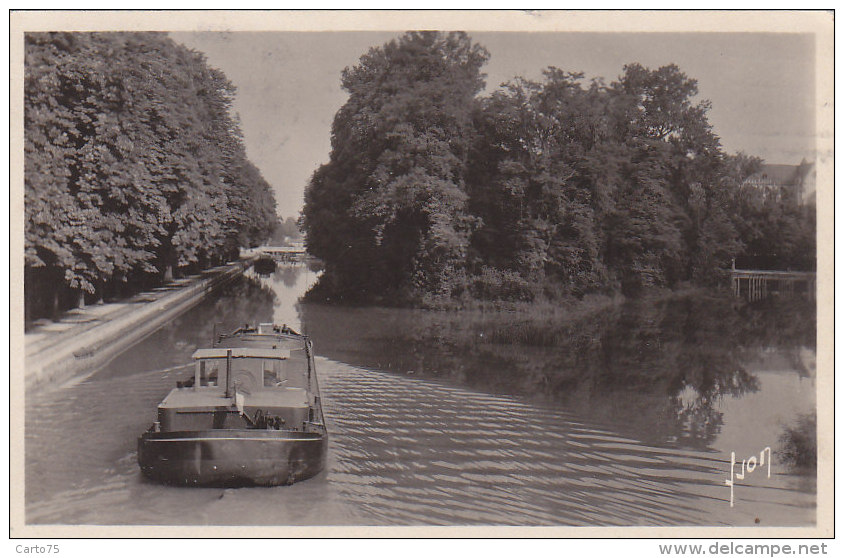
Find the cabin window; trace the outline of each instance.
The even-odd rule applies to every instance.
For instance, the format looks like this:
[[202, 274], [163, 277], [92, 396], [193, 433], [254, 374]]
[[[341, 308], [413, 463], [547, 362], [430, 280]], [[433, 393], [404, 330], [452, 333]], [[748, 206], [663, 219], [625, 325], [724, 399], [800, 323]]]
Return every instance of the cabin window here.
[[263, 360], [263, 369], [264, 387], [274, 387], [280, 384], [283, 385], [284, 379], [282, 372], [281, 361], [276, 359]]
[[200, 360], [199, 367], [199, 386], [210, 387], [214, 387], [218, 385], [218, 379], [220, 376], [219, 372], [220, 368], [220, 364], [214, 360]]

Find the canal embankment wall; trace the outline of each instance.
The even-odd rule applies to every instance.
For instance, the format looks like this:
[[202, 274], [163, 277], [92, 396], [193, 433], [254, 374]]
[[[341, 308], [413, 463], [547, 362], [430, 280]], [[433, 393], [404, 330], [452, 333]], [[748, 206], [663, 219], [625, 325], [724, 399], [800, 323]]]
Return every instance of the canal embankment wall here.
[[24, 335], [25, 353], [24, 377], [26, 390], [37, 389], [48, 384], [54, 384], [93, 371], [198, 303], [210, 294], [241, 276], [252, 263], [251, 258], [203, 271], [197, 275], [177, 280], [170, 284], [135, 296], [125, 301], [95, 305], [70, 313], [58, 322], [35, 328]]

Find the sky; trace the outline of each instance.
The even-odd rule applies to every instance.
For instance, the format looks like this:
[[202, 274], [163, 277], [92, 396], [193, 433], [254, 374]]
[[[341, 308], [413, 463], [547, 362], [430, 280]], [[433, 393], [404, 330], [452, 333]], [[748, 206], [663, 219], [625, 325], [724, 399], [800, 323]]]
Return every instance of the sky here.
[[[708, 99], [713, 105], [708, 117], [726, 152], [741, 151], [764, 158], [768, 163], [795, 164], [815, 156], [814, 36], [794, 33], [669, 33], [471, 32], [471, 37], [488, 49], [491, 58], [484, 68], [488, 93], [515, 76], [539, 79], [542, 69], [552, 65], [569, 72], [583, 71], [587, 78], [602, 77], [608, 83], [617, 79], [626, 63], [637, 62], [653, 69], [673, 63], [698, 82], [699, 94], [696, 100]], [[339, 85], [342, 69], [354, 65], [365, 52], [401, 35], [395, 32], [313, 32], [173, 32], [171, 38], [206, 55], [210, 65], [222, 70], [238, 89], [233, 109], [240, 117], [248, 158], [257, 165], [276, 192], [277, 212], [282, 217], [297, 216], [302, 207], [304, 189], [313, 171], [329, 158], [331, 122], [347, 97]]]

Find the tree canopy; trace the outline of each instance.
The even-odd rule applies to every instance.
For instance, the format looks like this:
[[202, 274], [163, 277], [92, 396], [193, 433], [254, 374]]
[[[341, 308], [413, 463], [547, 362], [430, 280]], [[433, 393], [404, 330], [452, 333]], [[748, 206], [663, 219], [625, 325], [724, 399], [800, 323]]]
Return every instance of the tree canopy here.
[[303, 222], [310, 252], [326, 261], [326, 279], [345, 297], [398, 294], [406, 298], [432, 293], [448, 296], [452, 288], [460, 283], [471, 232], [475, 222], [465, 209], [467, 198], [464, 174], [473, 132], [472, 116], [473, 100], [484, 84], [480, 69], [489, 56], [464, 33], [413, 32], [365, 54], [358, 65], [343, 71], [342, 83], [350, 98], [337, 114], [333, 124], [331, 161], [317, 170], [307, 190]]
[[490, 55], [464, 33], [411, 32], [363, 55], [358, 65], [344, 70], [341, 82], [350, 96], [333, 120], [331, 160], [316, 171], [306, 191], [303, 224], [310, 252], [324, 260], [326, 271], [314, 294], [331, 298], [423, 304], [456, 297], [530, 299], [620, 291], [630, 295], [650, 287], [672, 287], [685, 280], [709, 284], [720, 282], [732, 259], [749, 251], [762, 252], [778, 226], [789, 230], [779, 238], [782, 254], [811, 253], [813, 226], [790, 206], [760, 207], [743, 188], [743, 181], [758, 163], [745, 155], [727, 156], [708, 120], [709, 102], [697, 99], [697, 82], [672, 64], [652, 70], [636, 63], [626, 65], [616, 81], [584, 80], [583, 74], [549, 66], [540, 81], [515, 78], [487, 96], [478, 96], [483, 86], [482, 67]]
[[162, 276], [170, 270], [198, 269], [233, 256], [240, 245], [254, 245], [269, 236], [276, 223], [273, 192], [256, 167], [247, 160], [239, 128], [230, 111], [236, 89], [220, 71], [209, 67], [203, 55], [179, 45], [161, 33], [27, 33], [25, 37], [25, 250], [27, 274], [36, 279], [28, 289], [34, 297], [38, 278], [49, 277], [54, 290], [63, 281], [68, 288], [101, 295], [110, 284], [131, 282], [148, 275]]

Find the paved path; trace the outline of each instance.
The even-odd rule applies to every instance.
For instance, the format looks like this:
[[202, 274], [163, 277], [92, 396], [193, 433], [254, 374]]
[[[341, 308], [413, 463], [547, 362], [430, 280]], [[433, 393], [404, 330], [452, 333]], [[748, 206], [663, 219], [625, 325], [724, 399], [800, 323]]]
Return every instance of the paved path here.
[[157, 329], [164, 323], [191, 307], [211, 292], [238, 277], [249, 263], [239, 262], [206, 270], [200, 274], [176, 280], [167, 285], [119, 302], [91, 305], [67, 312], [56, 322], [43, 321], [24, 334], [25, 354], [25, 386], [29, 388], [49, 381], [60, 380], [94, 368]]

